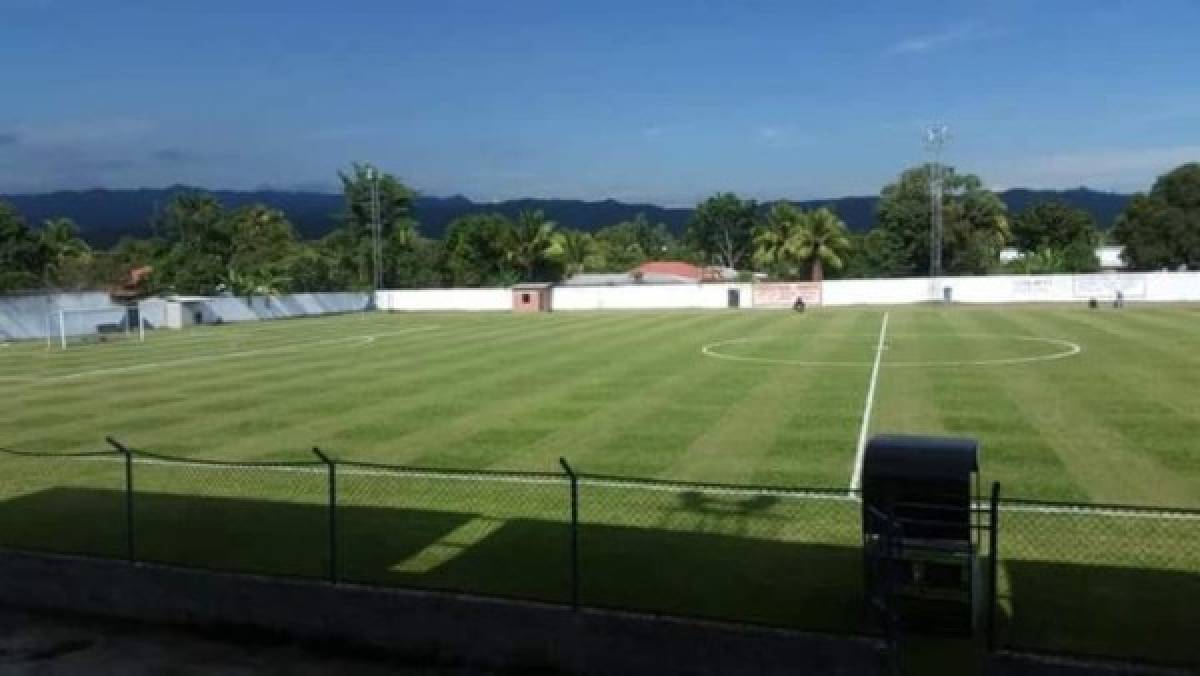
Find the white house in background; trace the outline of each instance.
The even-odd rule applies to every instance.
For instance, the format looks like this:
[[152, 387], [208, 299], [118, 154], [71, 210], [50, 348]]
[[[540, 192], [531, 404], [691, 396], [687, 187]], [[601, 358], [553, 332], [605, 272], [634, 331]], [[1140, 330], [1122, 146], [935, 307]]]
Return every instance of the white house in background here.
[[1123, 251], [1123, 246], [1115, 245], [1109, 245], [1107, 246], [1101, 246], [1096, 248], [1096, 255], [1100, 263], [1101, 269], [1106, 270], [1116, 270], [1126, 268], [1126, 263], [1120, 258]]
[[[1125, 268], [1127, 264], [1120, 258], [1124, 247], [1117, 245], [1096, 246], [1095, 253], [1102, 270], [1120, 270]], [[1001, 250], [999, 257], [1001, 263], [1008, 263], [1016, 260], [1021, 257], [1021, 252], [1011, 246]]]

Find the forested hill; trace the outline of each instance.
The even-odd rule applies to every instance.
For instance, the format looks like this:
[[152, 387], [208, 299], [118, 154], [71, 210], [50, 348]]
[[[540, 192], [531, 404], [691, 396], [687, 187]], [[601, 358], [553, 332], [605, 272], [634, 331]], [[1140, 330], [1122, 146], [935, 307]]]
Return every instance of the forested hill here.
[[[149, 236], [151, 216], [176, 194], [195, 189], [177, 186], [163, 189], [65, 191], [39, 194], [0, 196], [15, 207], [32, 225], [53, 217], [69, 217], [79, 225], [84, 237], [94, 245], [108, 246], [124, 235]], [[477, 203], [463, 197], [421, 197], [416, 198], [415, 209], [424, 236], [440, 237], [449, 221], [467, 213], [493, 210], [513, 216], [522, 209], [540, 209], [562, 226], [592, 231], [643, 214], [652, 222], [663, 222], [679, 234], [691, 213], [691, 208], [671, 208], [648, 204], [625, 203], [613, 200], [593, 201], [545, 199], [522, 199], [493, 203]], [[209, 191], [229, 209], [252, 203], [263, 203], [283, 210], [305, 238], [317, 238], [330, 230], [336, 223], [343, 204], [340, 194], [278, 191]], [[1000, 194], [1012, 213], [1034, 202], [1058, 198], [1090, 212], [1103, 229], [1109, 227], [1130, 196], [1083, 189], [1064, 191], [1013, 189]], [[853, 231], [862, 232], [873, 226], [877, 196], [863, 196], [799, 202], [801, 207], [832, 206]]]

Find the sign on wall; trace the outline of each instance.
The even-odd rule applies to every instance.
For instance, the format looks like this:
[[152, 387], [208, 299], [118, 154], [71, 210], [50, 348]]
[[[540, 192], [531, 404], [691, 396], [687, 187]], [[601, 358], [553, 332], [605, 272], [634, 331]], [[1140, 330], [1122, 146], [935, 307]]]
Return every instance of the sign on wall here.
[[791, 307], [797, 298], [803, 298], [805, 305], [819, 305], [821, 301], [821, 282], [790, 282], [788, 283], [757, 283], [753, 285], [753, 307]]
[[1051, 297], [1054, 289], [1053, 279], [1049, 277], [1026, 277], [1012, 280], [1011, 295], [1016, 300], [1036, 300]]
[[1074, 277], [1074, 293], [1077, 298], [1088, 298], [1107, 299], [1113, 297], [1119, 290], [1126, 298], [1142, 298], [1146, 296], [1146, 278], [1141, 275], [1132, 275], [1110, 274], [1108, 275], [1078, 275]]

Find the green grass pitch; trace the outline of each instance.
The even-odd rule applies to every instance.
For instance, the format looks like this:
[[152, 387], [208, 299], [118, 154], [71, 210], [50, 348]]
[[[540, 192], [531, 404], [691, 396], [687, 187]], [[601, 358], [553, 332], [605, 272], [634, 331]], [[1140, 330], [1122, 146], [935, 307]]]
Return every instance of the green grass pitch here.
[[[97, 449], [108, 434], [141, 448], [179, 455], [242, 460], [308, 459], [313, 444], [345, 459], [439, 467], [553, 470], [560, 455], [584, 471], [651, 477], [791, 486], [842, 487], [849, 483], [882, 316], [890, 314], [870, 424], [872, 431], [965, 434], [982, 440], [984, 479], [1001, 481], [1007, 495], [1037, 498], [1200, 506], [1200, 456], [1188, 441], [1200, 437], [1200, 412], [1194, 386], [1200, 379], [1200, 311], [1180, 306], [1091, 311], [1081, 307], [932, 308], [824, 309], [802, 315], [782, 312], [563, 313], [538, 316], [401, 314], [337, 317], [201, 328], [152, 334], [147, 343], [111, 343], [52, 352], [37, 344], [16, 344], [0, 350], [0, 444], [17, 449]], [[1064, 351], [1062, 344], [1039, 339], [1074, 342], [1083, 351], [1059, 359], [1035, 360]], [[713, 358], [701, 349], [716, 342], [713, 353], [762, 361]]]
[[[507, 314], [371, 314], [209, 327], [151, 334], [146, 343], [114, 342], [50, 350], [32, 343], [0, 347], [0, 448], [54, 451], [102, 450], [106, 434], [145, 451], [217, 461], [311, 461], [313, 445], [342, 460], [448, 469], [556, 472], [563, 456], [580, 472], [627, 477], [827, 490], [818, 498], [784, 493], [592, 482], [581, 485], [581, 597], [584, 603], [836, 631], [863, 629], [858, 504], [846, 497], [873, 375], [869, 431], [967, 435], [981, 439], [984, 481], [999, 480], [1007, 497], [1200, 508], [1199, 311], [1187, 306], [1128, 307], [1122, 310], [1040, 306], [922, 307], [752, 311]], [[1148, 522], [1102, 514], [1013, 512], [1002, 546], [1001, 594], [1005, 628], [1022, 646], [1200, 664], [1188, 632], [1200, 619], [1185, 599], [1200, 596], [1200, 518]], [[342, 579], [563, 601], [569, 598], [566, 484], [561, 480], [486, 481], [449, 475], [400, 475], [347, 466], [339, 470], [339, 571]], [[284, 470], [136, 463], [136, 556], [152, 561], [308, 576], [327, 574], [325, 480], [320, 466]], [[31, 459], [0, 454], [0, 545], [121, 556], [124, 551], [123, 467], [117, 459]], [[1129, 624], [1160, 617], [1153, 633]]]

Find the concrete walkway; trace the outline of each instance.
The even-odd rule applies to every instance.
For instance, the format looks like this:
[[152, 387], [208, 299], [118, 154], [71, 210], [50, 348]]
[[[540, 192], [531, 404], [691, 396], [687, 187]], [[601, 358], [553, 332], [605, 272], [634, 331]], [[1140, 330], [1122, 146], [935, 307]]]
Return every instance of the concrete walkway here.
[[360, 674], [366, 676], [393, 674], [405, 676], [482, 676], [488, 672], [466, 669], [438, 668], [400, 663], [381, 656], [355, 656], [292, 643], [276, 642], [260, 637], [243, 641], [233, 636], [205, 636], [176, 629], [127, 622], [31, 613], [0, 607], [0, 675], [46, 675], [107, 674], [129, 676], [169, 674], [181, 676], [217, 674], [255, 675], [264, 674]]

